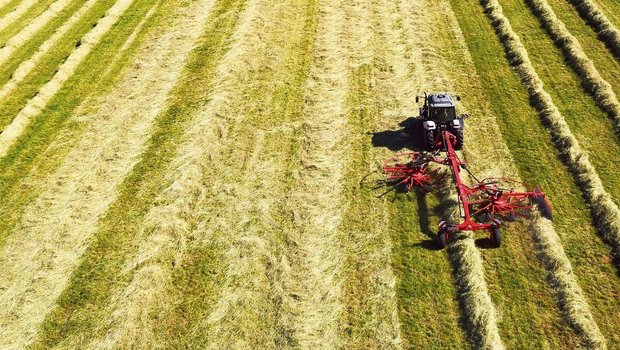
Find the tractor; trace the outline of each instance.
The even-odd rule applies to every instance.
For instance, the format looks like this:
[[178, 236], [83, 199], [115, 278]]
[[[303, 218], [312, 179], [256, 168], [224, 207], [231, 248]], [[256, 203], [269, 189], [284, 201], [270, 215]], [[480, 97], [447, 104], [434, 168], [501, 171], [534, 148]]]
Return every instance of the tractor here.
[[[418, 120], [421, 122], [422, 139], [424, 148], [428, 151], [433, 151], [441, 148], [443, 140], [443, 132], [448, 131], [457, 138], [454, 147], [455, 150], [461, 150], [463, 146], [463, 139], [464, 119], [469, 116], [465, 114], [461, 115], [456, 115], [456, 101], [460, 101], [460, 95], [453, 98], [450, 94], [444, 93], [428, 94], [424, 92], [424, 104], [420, 109]], [[416, 96], [416, 103], [419, 103], [420, 96]]]
[[[425, 95], [425, 104], [420, 110], [420, 119], [424, 135], [425, 145], [428, 151], [409, 151], [398, 153], [383, 164], [383, 172], [387, 177], [383, 180], [379, 180], [380, 186], [386, 185], [402, 192], [417, 190], [425, 192], [431, 192], [433, 182], [440, 177], [437, 167], [446, 167], [450, 169], [451, 178], [455, 187], [458, 201], [459, 218], [458, 222], [439, 222], [437, 237], [437, 245], [442, 248], [446, 247], [450, 238], [460, 231], [487, 231], [491, 242], [496, 246], [500, 246], [501, 242], [500, 226], [505, 222], [529, 217], [536, 208], [544, 218], [552, 220], [551, 208], [544, 193], [538, 185], [534, 187], [507, 178], [488, 178], [480, 180], [474, 176], [456, 151], [463, 147], [463, 119], [468, 115], [456, 116], [454, 99], [448, 94]], [[466, 183], [462, 177], [462, 173], [467, 173], [470, 181]]]

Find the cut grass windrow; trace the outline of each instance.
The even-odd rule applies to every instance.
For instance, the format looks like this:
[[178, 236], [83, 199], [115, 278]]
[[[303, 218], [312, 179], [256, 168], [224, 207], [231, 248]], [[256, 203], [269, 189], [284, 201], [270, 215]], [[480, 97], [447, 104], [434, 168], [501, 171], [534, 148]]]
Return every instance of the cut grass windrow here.
[[80, 42], [80, 46], [76, 48], [59, 68], [53, 78], [40, 89], [35, 97], [30, 100], [26, 106], [22, 109], [8, 126], [6, 126], [0, 135], [0, 157], [5, 156], [10, 148], [21, 135], [30, 123], [33, 118], [40, 114], [47, 104], [62, 87], [65, 82], [70, 78], [84, 59], [130, 6], [134, 0], [119, 0], [110, 8], [105, 17], [99, 20], [97, 24]]
[[87, 0], [81, 8], [77, 12], [60, 27], [56, 31], [53, 35], [44, 42], [31, 57], [21, 63], [17, 68], [10, 76], [8, 81], [0, 89], [0, 100], [6, 99], [13, 90], [34, 70], [35, 70], [41, 61], [65, 36], [77, 24], [85, 17], [96, 4], [100, 3], [100, 0]]
[[[402, 345], [396, 288], [396, 278], [392, 266], [392, 247], [386, 208], [383, 199], [376, 199], [376, 193], [367, 185], [360, 186], [360, 180], [376, 170], [376, 162], [386, 156], [384, 151], [373, 147], [368, 131], [376, 129], [376, 122], [379, 118], [381, 102], [390, 100], [393, 90], [384, 90], [386, 83], [376, 90], [374, 82], [381, 69], [375, 55], [387, 53], [393, 42], [383, 44], [378, 31], [382, 24], [377, 13], [381, 7], [372, 1], [364, 1], [345, 7], [347, 27], [349, 34], [346, 44], [350, 59], [348, 104], [348, 134], [353, 136], [348, 152], [350, 160], [342, 180], [344, 200], [347, 204], [338, 230], [342, 232], [342, 249], [345, 254], [343, 296], [345, 307], [341, 316], [343, 348], [352, 349], [378, 348], [385, 349], [399, 349]], [[389, 80], [391, 74], [384, 74], [381, 80]]]
[[346, 99], [349, 91], [348, 76], [349, 61], [346, 46], [342, 40], [348, 40], [345, 8], [351, 9], [351, 2], [333, 0], [320, 3], [316, 37], [312, 53], [313, 59], [305, 92], [301, 130], [298, 167], [293, 170], [293, 176], [296, 180], [295, 189], [286, 200], [292, 216], [291, 228], [287, 235], [288, 244], [286, 256], [290, 262], [290, 281], [285, 285], [288, 294], [295, 297], [285, 305], [285, 314], [289, 315], [292, 334], [300, 349], [337, 348], [341, 343], [342, 326], [339, 321], [343, 311], [342, 295], [343, 291], [343, 258], [341, 234], [339, 227], [345, 208], [342, 204], [342, 180], [348, 145], [342, 144], [347, 132], [347, 112]]
[[0, 0], [0, 9], [2, 9], [14, 0]]
[[73, 0], [59, 0], [48, 7], [48, 9], [36, 18], [34, 19], [24, 28], [17, 34], [10, 38], [0, 50], [0, 66], [4, 64], [11, 56], [12, 54], [33, 37], [55, 17], [67, 7]]
[[151, 8], [140, 22], [135, 28], [131, 34], [127, 39], [121, 48], [117, 52], [109, 65], [101, 76], [106, 77], [117, 67], [116, 63], [124, 57], [129, 49], [133, 46], [136, 40], [140, 34], [143, 30], [145, 26], [157, 12], [160, 7], [163, 0], [158, 0], [156, 4], [153, 6]]
[[[618, 323], [620, 292], [609, 248], [597, 235], [583, 194], [566, 168], [529, 98], [527, 91], [510, 65], [506, 63], [504, 48], [499, 40], [487, 40], [496, 35], [490, 21], [477, 0], [466, 2], [452, 0], [451, 5], [457, 13], [458, 24], [463, 28], [464, 43], [469, 49], [466, 56], [454, 50], [450, 58], [450, 71], [463, 72], [457, 91], [470, 91], [461, 104], [466, 105], [473, 117], [469, 121], [468, 130], [482, 116], [488, 116], [500, 126], [502, 138], [493, 132], [489, 133], [483, 122], [481, 132], [466, 132], [466, 145], [468, 135], [490, 135], [491, 147], [479, 148], [483, 157], [504, 143], [508, 146], [516, 169], [505, 173], [513, 179], [517, 173], [527, 183], [541, 185], [554, 209], [554, 226], [573, 268], [573, 272], [590, 305], [592, 314], [611, 348], [615, 347], [619, 339], [615, 330]], [[533, 272], [540, 269], [542, 273], [532, 273], [526, 278], [527, 285], [545, 284], [546, 290], [519, 290], [504, 277], [500, 285], [489, 281], [490, 288], [504, 290], [501, 294], [492, 293], [497, 303], [508, 306], [500, 309], [502, 338], [508, 347], [531, 348], [572, 348], [581, 341], [567, 319], [559, 299], [560, 295], [541, 261], [540, 247], [535, 242], [537, 238], [523, 234], [525, 227], [520, 224], [510, 224], [503, 236], [505, 246], [511, 247], [517, 244], [516, 255], [528, 258], [518, 263], [506, 248], [485, 250], [485, 259], [494, 267], [487, 269], [487, 278], [492, 277], [495, 272], [506, 269], [509, 273], [521, 266]], [[485, 108], [474, 110], [469, 102], [472, 96], [482, 96], [477, 104]], [[485, 83], [472, 83], [464, 76], [477, 76]], [[530, 14], [523, 2], [520, 9], [513, 12]], [[471, 57], [470, 65], [463, 66], [463, 57]], [[487, 161], [497, 161], [498, 157], [488, 156]], [[533, 26], [542, 31], [535, 20]], [[545, 313], [552, 317], [540, 318]], [[577, 82], [575, 89], [582, 91]], [[530, 38], [538, 35], [527, 33]], [[513, 328], [510, 323], [519, 324]]]
[[583, 19], [594, 29], [598, 36], [608, 47], [617, 59], [620, 60], [620, 32], [611, 22], [594, 1], [590, 0], [568, 0], [577, 10]]
[[585, 348], [592, 349], [607, 349], [606, 341], [593, 317], [583, 292], [574, 275], [572, 266], [564, 251], [561, 241], [555, 230], [551, 221], [541, 217], [537, 212], [533, 211], [530, 229], [533, 238], [540, 255], [539, 259], [548, 272], [548, 277], [557, 294], [560, 306], [569, 323], [575, 330]]
[[37, 4], [38, 0], [24, 0], [11, 12], [6, 15], [0, 19], [0, 32], [4, 31], [6, 28], [12, 24], [23, 15], [32, 7]]
[[496, 30], [497, 34], [505, 48], [506, 54], [510, 62], [515, 68], [523, 84], [526, 88], [543, 121], [548, 124], [552, 139], [578, 184], [581, 188], [590, 207], [598, 231], [612, 247], [615, 254], [620, 254], [620, 210], [605, 189], [595, 169], [590, 162], [586, 153], [582, 151], [576, 139], [572, 134], [567, 124], [548, 94], [543, 88], [543, 84], [533, 67], [526, 51], [517, 35], [513, 31], [507, 18], [503, 15], [501, 7], [495, 0], [483, 0], [484, 7]]
[[590, 58], [586, 54], [578, 40], [570, 33], [564, 24], [557, 16], [549, 4], [546, 0], [525, 0], [533, 12], [539, 19], [557, 46], [561, 49], [569, 63], [580, 78], [584, 89], [590, 93], [601, 108], [613, 118], [617, 132], [620, 132], [620, 104], [612, 87], [601, 75]]
[[[58, 300], [56, 307], [44, 322], [40, 336], [33, 348], [46, 349], [58, 346], [72, 348], [86, 348], [93, 339], [102, 339], [110, 325], [105, 321], [112, 311], [109, 307], [110, 303], [114, 303], [113, 296], [121, 293], [131, 280], [127, 265], [136, 247], [145, 239], [140, 234], [144, 218], [155, 202], [157, 195], [163, 191], [167, 185], [162, 179], [171, 160], [176, 156], [182, 137], [196, 110], [207, 99], [215, 69], [230, 44], [231, 34], [235, 31], [243, 1], [219, 1], [214, 7], [199, 45], [191, 55], [182, 77], [170, 97], [165, 112], [158, 117], [146, 150], [129, 175], [118, 189], [119, 195], [105, 216], [99, 223], [99, 227], [66, 288]], [[161, 22], [161, 16], [175, 11], [176, 2], [167, 2], [147, 26], [151, 27]], [[201, 302], [216, 297], [208, 293], [202, 295]], [[137, 18], [133, 26], [129, 28], [128, 36], [142, 18]], [[210, 269], [198, 266], [190, 271]], [[214, 263], [209, 258], [199, 262]], [[208, 283], [199, 282], [199, 286], [204, 288]], [[212, 256], [209, 252], [202, 250], [206, 257]], [[188, 267], [187, 261], [182, 267]], [[182, 327], [184, 323], [176, 323]]]
[[[503, 14], [501, 6], [495, 0], [483, 0], [481, 2], [496, 31], [499, 38], [505, 48], [506, 54], [510, 62], [515, 68], [523, 84], [527, 89], [534, 104], [538, 109], [541, 116], [548, 124], [556, 146], [565, 158], [569, 167], [581, 185], [585, 196], [591, 200], [592, 209], [595, 216], [602, 214], [606, 220], [612, 219], [611, 223], [598, 220], [599, 228], [602, 232], [611, 224], [619, 226], [620, 218], [617, 213], [617, 208], [609, 196], [604, 190], [596, 172], [580, 149], [563, 118], [544, 89], [542, 82], [531, 64], [527, 52], [512, 29], [508, 20]], [[535, 219], [532, 227], [535, 239], [543, 256], [542, 262], [549, 271], [551, 281], [558, 288], [560, 303], [571, 324], [584, 344], [591, 347], [604, 349], [606, 342], [591, 314], [582, 292], [572, 273], [572, 268], [562, 249], [558, 249], [559, 239], [552, 226], [543, 219]], [[602, 227], [600, 223], [604, 223], [607, 227]], [[613, 231], [607, 234], [614, 235]], [[616, 218], [615, 224], [612, 218]]]

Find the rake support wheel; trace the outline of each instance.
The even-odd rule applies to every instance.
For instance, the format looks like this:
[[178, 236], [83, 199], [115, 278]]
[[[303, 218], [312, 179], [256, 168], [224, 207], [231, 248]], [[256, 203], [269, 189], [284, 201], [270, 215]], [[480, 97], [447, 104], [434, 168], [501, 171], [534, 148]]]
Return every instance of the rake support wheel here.
[[495, 247], [500, 247], [501, 245], [501, 231], [499, 226], [493, 226], [495, 227], [491, 228], [490, 238], [492, 243]]
[[444, 230], [442, 230], [438, 232], [438, 239], [437, 237], [438, 246], [442, 249], [446, 248], [447, 246], [449, 237], [447, 232]]

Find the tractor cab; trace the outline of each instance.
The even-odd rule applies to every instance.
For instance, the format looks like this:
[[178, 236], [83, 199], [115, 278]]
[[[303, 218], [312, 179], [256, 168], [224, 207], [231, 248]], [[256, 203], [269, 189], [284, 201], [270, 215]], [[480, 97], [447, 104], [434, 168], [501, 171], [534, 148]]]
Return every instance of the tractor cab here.
[[[439, 93], [427, 95], [425, 92], [424, 99], [424, 104], [420, 109], [420, 118], [422, 122], [422, 128], [424, 145], [427, 150], [432, 151], [441, 147], [442, 139], [442, 131], [448, 131], [456, 137], [456, 143], [454, 146], [456, 150], [462, 149], [463, 141], [464, 116], [458, 116], [456, 112], [456, 101], [460, 100], [460, 97], [453, 98], [450, 94], [444, 93]], [[416, 96], [416, 103], [420, 99]]]

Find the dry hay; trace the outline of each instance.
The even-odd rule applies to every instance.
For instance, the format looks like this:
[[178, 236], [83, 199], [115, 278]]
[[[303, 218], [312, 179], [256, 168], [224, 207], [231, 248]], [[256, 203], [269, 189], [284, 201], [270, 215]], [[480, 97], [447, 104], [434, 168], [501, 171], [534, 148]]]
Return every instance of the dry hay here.
[[5, 307], [0, 312], [0, 347], [22, 347], [32, 341], [40, 324], [51, 309], [55, 300], [63, 290], [97, 226], [97, 221], [116, 197], [115, 190], [138, 159], [150, 134], [151, 126], [159, 112], [164, 108], [166, 99], [177, 79], [185, 60], [201, 30], [210, 1], [205, 0], [175, 13], [177, 20], [170, 26], [157, 33], [139, 51], [138, 58], [122, 77], [110, 94], [86, 102], [94, 112], [76, 119], [88, 126], [55, 173], [46, 178], [41, 195], [26, 209], [22, 220], [8, 240], [0, 255], [0, 285], [10, 286], [0, 291], [0, 299]]
[[67, 21], [60, 27], [56, 31], [52, 36], [45, 41], [29, 59], [21, 63], [11, 76], [11, 77], [0, 89], [0, 100], [5, 99], [16, 86], [27, 77], [30, 72], [37, 67], [43, 57], [55, 46], [59, 43], [72, 27], [82, 19], [82, 17], [100, 0], [87, 0], [81, 8]]
[[344, 261], [339, 227], [346, 207], [343, 202], [342, 183], [347, 155], [347, 145], [342, 143], [346, 135], [348, 110], [346, 103], [349, 88], [348, 83], [349, 53], [346, 46], [350, 45], [346, 25], [346, 10], [351, 10], [350, 2], [333, 0], [319, 3], [319, 15], [312, 55], [313, 59], [305, 89], [304, 110], [300, 136], [299, 165], [294, 171], [295, 189], [290, 195], [286, 204], [292, 215], [291, 229], [287, 231], [287, 247], [286, 256], [289, 268], [284, 286], [287, 297], [282, 305], [287, 316], [292, 338], [300, 349], [335, 348], [342, 344], [342, 325], [343, 265]]
[[0, 65], [2, 65], [9, 59], [11, 55], [29, 40], [35, 36], [40, 30], [62, 11], [63, 11], [72, 0], [58, 0], [48, 7], [48, 9], [40, 15], [34, 19], [24, 28], [18, 33], [10, 38], [0, 50]]
[[529, 5], [535, 14], [541, 21], [553, 40], [560, 48], [571, 65], [581, 80], [584, 88], [591, 93], [595, 100], [601, 107], [606, 112], [614, 119], [616, 129], [620, 132], [620, 104], [612, 87], [600, 74], [593, 63], [586, 54], [578, 40], [570, 33], [561, 20], [557, 18], [556, 14], [546, 0], [525, 0]]
[[24, 108], [20, 111], [9, 125], [7, 125], [0, 135], [0, 157], [5, 156], [10, 148], [27, 128], [33, 118], [40, 114], [47, 104], [56, 94], [73, 74], [82, 62], [110, 29], [120, 18], [135, 0], [119, 0], [110, 8], [105, 16], [99, 20], [94, 28], [82, 38], [81, 45], [74, 50], [59, 68], [53, 78], [47, 83], [39, 89], [38, 94], [29, 101]]
[[[508, 20], [503, 14], [502, 8], [496, 0], [483, 0], [482, 3], [506, 51], [507, 57], [516, 70], [541, 116], [548, 124], [556, 145], [563, 155], [590, 203], [595, 216], [601, 213], [608, 219], [612, 220], [611, 224], [619, 226], [620, 218], [617, 213], [617, 208], [603, 188], [597, 174], [578, 144], [548, 93], [544, 91], [543, 84], [530, 62], [528, 55], [519, 38], [512, 29]], [[606, 349], [606, 342], [591, 314], [585, 298], [574, 277], [570, 263], [563, 250], [556, 232], [548, 221], [536, 216], [531, 226], [534, 239], [540, 251], [543, 265], [549, 273], [549, 277], [556, 289], [562, 309], [584, 345], [600, 349]], [[600, 231], [616, 237], [615, 245], [617, 248], [619, 229], [615, 233], [606, 231], [600, 220], [597, 226]]]
[[620, 32], [611, 22], [594, 1], [590, 0], [567, 0], [572, 4], [573, 4], [580, 14], [594, 29], [601, 40], [606, 44], [617, 59], [620, 59]]

